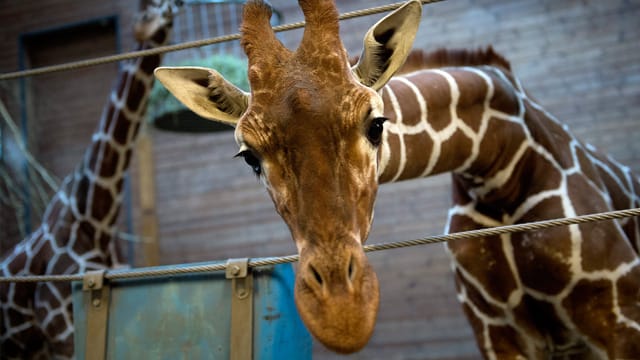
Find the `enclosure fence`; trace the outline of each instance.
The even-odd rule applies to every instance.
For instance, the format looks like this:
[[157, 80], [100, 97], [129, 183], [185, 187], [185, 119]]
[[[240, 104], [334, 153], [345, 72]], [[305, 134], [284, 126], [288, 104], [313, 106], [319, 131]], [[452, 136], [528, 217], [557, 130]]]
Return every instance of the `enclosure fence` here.
[[[553, 227], [573, 225], [600, 221], [620, 219], [629, 217], [640, 216], [640, 208], [628, 209], [564, 218], [510, 225], [432, 236], [411, 240], [369, 245], [363, 247], [366, 252], [394, 249], [420, 245], [440, 243], [452, 240], [473, 239], [522, 232], [542, 230]], [[144, 268], [136, 270], [112, 270], [104, 272], [104, 278], [109, 280], [141, 278], [227, 270], [227, 263], [219, 263], [217, 264], [194, 265], [177, 268], [163, 269]], [[81, 274], [63, 275], [27, 276], [0, 277], [0, 282], [55, 282], [82, 281], [85, 275]], [[248, 267], [255, 267], [293, 262], [297, 261], [300, 256], [296, 255], [254, 259], [248, 261]]]
[[[121, 61], [134, 58], [171, 52], [236, 40], [240, 40], [240, 33], [235, 33], [211, 38], [180, 43], [173, 45], [169, 45], [146, 50], [134, 51], [113, 55], [43, 67], [1, 74], [0, 75], [0, 80], [7, 80], [50, 73], [54, 72], [65, 71], [109, 63]], [[393, 10], [398, 8], [406, 2], [398, 2], [391, 4], [368, 8], [344, 13], [339, 16], [339, 20], [344, 20], [376, 14]], [[292, 23], [272, 27], [275, 32], [282, 32], [302, 28], [306, 25], [304, 21]], [[421, 0], [422, 4], [436, 3], [445, 0]]]
[[[369, 245], [362, 246], [365, 252], [369, 252], [393, 249], [465, 239], [474, 239], [507, 234], [542, 230], [553, 227], [573, 225], [640, 216], [640, 207], [631, 209], [619, 210], [579, 216], [495, 227], [431, 236], [410, 240]], [[0, 74], [0, 80], [6, 80], [39, 75], [47, 73], [63, 71], [120, 61], [140, 57], [182, 50], [225, 42], [240, 39], [240, 34], [236, 33], [207, 39], [192, 41], [140, 51], [135, 51], [114, 55], [9, 73]], [[166, 269], [143, 268], [128, 270], [106, 270], [103, 277], [108, 280], [123, 279], [129, 279], [227, 270], [227, 263], [214, 263], [216, 264], [195, 265]], [[86, 274], [70, 274], [66, 275], [27, 275], [7, 277], [0, 277], [0, 283], [55, 282], [83, 281]], [[390, 11], [400, 7], [405, 2], [399, 2], [391, 4], [343, 13], [338, 19], [343, 20]], [[257, 267], [298, 261], [299, 255], [289, 255], [289, 256], [248, 259], [248, 267]], [[304, 27], [305, 23], [302, 21], [273, 27], [274, 31], [279, 32], [296, 29]], [[422, 4], [436, 3], [444, 0], [421, 0]]]

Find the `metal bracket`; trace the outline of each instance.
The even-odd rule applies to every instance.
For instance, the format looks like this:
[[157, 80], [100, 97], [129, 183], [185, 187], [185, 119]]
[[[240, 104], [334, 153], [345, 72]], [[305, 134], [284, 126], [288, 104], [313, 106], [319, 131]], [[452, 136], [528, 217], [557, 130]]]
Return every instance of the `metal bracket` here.
[[102, 360], [106, 358], [106, 344], [107, 338], [108, 318], [110, 295], [110, 287], [108, 283], [104, 278], [105, 270], [87, 271], [83, 278], [83, 291], [85, 292], [84, 301], [87, 316], [85, 360]]
[[226, 271], [225, 275], [227, 279], [231, 279], [232, 294], [231, 307], [230, 351], [230, 360], [252, 360], [253, 342], [253, 276], [248, 266], [248, 258], [241, 259], [228, 259], [226, 266]]

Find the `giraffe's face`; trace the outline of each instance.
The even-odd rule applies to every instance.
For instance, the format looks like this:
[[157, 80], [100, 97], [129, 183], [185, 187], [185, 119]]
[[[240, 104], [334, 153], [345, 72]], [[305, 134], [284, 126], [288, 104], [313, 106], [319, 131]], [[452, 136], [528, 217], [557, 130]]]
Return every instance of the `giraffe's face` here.
[[[178, 10], [183, 4], [183, 0], [152, 0], [144, 11], [136, 17], [133, 30], [135, 38], [139, 42], [143, 42], [149, 40], [162, 29], [171, 24], [173, 17], [178, 11]], [[161, 39], [159, 43], [163, 42]]]
[[[276, 85], [263, 95], [255, 92], [248, 109], [237, 124], [235, 135], [240, 150], [238, 156], [243, 157], [254, 173], [263, 181], [279, 213], [289, 226], [299, 251], [315, 245], [316, 238], [339, 234], [355, 241], [359, 246], [366, 239], [371, 223], [374, 200], [377, 188], [377, 150], [381, 140], [384, 121], [382, 99], [377, 93], [354, 80], [331, 82], [328, 78], [314, 79], [308, 74], [299, 78], [294, 74], [273, 80]], [[282, 75], [292, 73], [283, 70]]]
[[421, 2], [413, 0], [380, 21], [367, 34], [364, 42], [365, 48], [358, 64], [351, 69], [338, 32], [338, 14], [333, 2], [325, 0], [299, 0], [307, 22], [302, 43], [295, 52], [288, 51], [275, 37], [269, 24], [270, 10], [262, 1], [248, 1], [244, 8], [242, 44], [249, 60], [250, 95], [227, 82], [217, 71], [201, 68], [160, 68], [155, 73], [157, 78], [183, 103], [201, 116], [236, 126], [235, 134], [241, 155], [266, 186], [276, 209], [288, 226], [300, 255], [295, 288], [295, 300], [300, 314], [310, 332], [328, 348], [345, 353], [357, 351], [365, 345], [373, 332], [379, 300], [377, 279], [362, 249], [370, 229], [377, 186], [377, 155], [383, 132], [383, 102], [377, 92], [403, 63], [410, 49], [420, 19]]
[[255, 93], [248, 110], [238, 123], [235, 132], [241, 155], [252, 169], [264, 182], [277, 210], [288, 226], [300, 255], [295, 291], [297, 305], [302, 318], [313, 333], [331, 347], [343, 352], [361, 348], [369, 338], [373, 329], [378, 305], [378, 281], [362, 249], [362, 244], [367, 238], [373, 217], [373, 209], [377, 186], [377, 149], [381, 140], [383, 117], [382, 101], [377, 93], [353, 80], [326, 84], [326, 79], [313, 79], [308, 74], [303, 78], [279, 78], [266, 96]]

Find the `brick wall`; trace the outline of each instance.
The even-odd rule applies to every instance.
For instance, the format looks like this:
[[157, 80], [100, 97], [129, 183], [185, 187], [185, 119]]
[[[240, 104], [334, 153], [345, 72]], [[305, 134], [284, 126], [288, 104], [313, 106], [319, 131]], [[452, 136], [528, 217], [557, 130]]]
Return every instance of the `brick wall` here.
[[[450, 0], [426, 6], [415, 47], [430, 49], [444, 46], [473, 48], [491, 44], [511, 61], [516, 74], [530, 93], [583, 139], [602, 149], [640, 174], [640, 123], [636, 115], [640, 109], [640, 57], [639, 32], [640, 4], [627, 1], [610, 1]], [[150, 128], [154, 144], [157, 213], [159, 222], [161, 262], [167, 264], [239, 257], [277, 256], [295, 252], [288, 230], [276, 213], [267, 194], [242, 161], [232, 158], [237, 149], [230, 132], [200, 135], [170, 133]], [[378, 327], [371, 342], [364, 351], [347, 359], [474, 359], [478, 356], [472, 336], [456, 301], [448, 260], [442, 246], [431, 246], [374, 253], [369, 255], [379, 277], [382, 294]], [[381, 186], [376, 206], [376, 218], [369, 242], [374, 243], [409, 239], [442, 232], [449, 202], [449, 177], [441, 176]], [[38, 2], [11, 2], [0, 8], [0, 43], [4, 56], [0, 58], [0, 72], [15, 70], [17, 62], [16, 40], [19, 33], [105, 15], [118, 14], [122, 17], [121, 38], [125, 50], [132, 36], [124, 30], [135, 9], [125, 0], [84, 3], [48, 0]], [[89, 104], [103, 102], [107, 91], [107, 79], [93, 81], [96, 86], [92, 91], [80, 83], [87, 73], [68, 74], [64, 85], [50, 84], [49, 93], [65, 87], [65, 99], [46, 105], [49, 112], [61, 109], [49, 126], [67, 129], [60, 133], [60, 144], [50, 151], [70, 153], [58, 165], [55, 159], [38, 154], [59, 175], [70, 167], [88, 140], [88, 133], [74, 132], [79, 127], [97, 122], [97, 118], [80, 119], [70, 116]], [[356, 55], [360, 50], [362, 35], [381, 15], [342, 22], [341, 32], [349, 52]], [[285, 16], [285, 23], [301, 20], [301, 14], [292, 0], [270, 0]], [[377, 0], [337, 1], [342, 12], [383, 4]], [[289, 47], [297, 46], [302, 31], [294, 31], [278, 35]], [[316, 345], [315, 359], [337, 358]], [[3, 88], [2, 99], [15, 96]], [[87, 69], [92, 75], [103, 67]], [[139, 214], [134, 210], [134, 223], [138, 223]]]

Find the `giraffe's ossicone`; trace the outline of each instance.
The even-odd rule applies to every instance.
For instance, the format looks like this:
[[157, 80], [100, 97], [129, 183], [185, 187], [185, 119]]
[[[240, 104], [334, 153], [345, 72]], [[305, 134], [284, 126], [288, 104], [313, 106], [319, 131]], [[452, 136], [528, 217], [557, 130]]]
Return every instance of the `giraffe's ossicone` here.
[[[325, 345], [338, 352], [354, 352], [364, 346], [372, 333], [378, 305], [378, 280], [361, 249], [370, 229], [378, 183], [452, 172], [453, 201], [446, 230], [452, 232], [640, 206], [640, 184], [631, 171], [579, 141], [561, 124], [528, 96], [511, 71], [510, 64], [493, 50], [409, 52], [420, 18], [421, 1], [410, 1], [375, 25], [365, 36], [363, 54], [352, 68], [338, 34], [338, 13], [332, 0], [299, 0], [307, 24], [298, 50], [290, 51], [277, 40], [269, 25], [270, 9], [263, 1], [249, 1], [244, 9], [241, 41], [249, 61], [250, 94], [240, 91], [213, 70], [198, 68], [158, 68], [155, 76], [183, 103], [204, 117], [234, 125], [240, 155], [264, 182], [279, 214], [287, 224], [300, 254], [295, 291], [297, 308], [309, 330]], [[640, 238], [637, 218], [606, 223], [577, 225], [534, 232], [448, 242], [447, 248], [451, 255], [460, 300], [474, 330], [480, 350], [486, 359], [611, 358], [640, 358]]]

